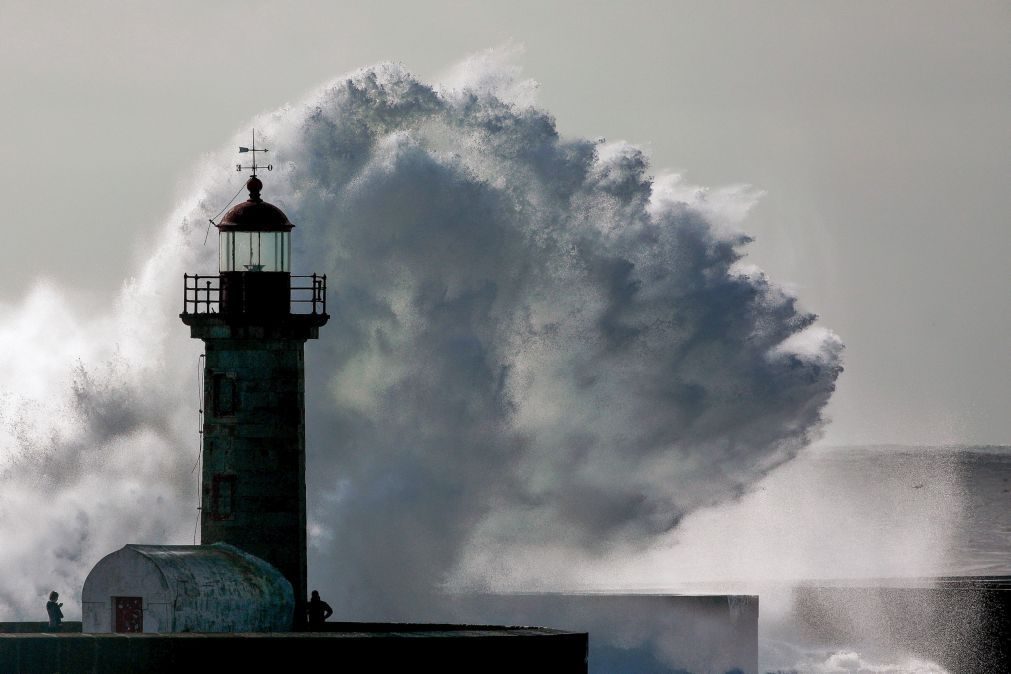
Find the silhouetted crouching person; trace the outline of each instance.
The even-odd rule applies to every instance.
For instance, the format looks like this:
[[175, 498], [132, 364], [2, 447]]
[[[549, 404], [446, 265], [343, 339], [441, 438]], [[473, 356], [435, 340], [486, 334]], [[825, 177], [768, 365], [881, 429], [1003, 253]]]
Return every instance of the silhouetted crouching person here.
[[57, 602], [59, 596], [56, 591], [52, 591], [49, 596], [49, 600], [46, 606], [49, 621], [48, 626], [50, 631], [59, 631], [63, 616], [61, 608], [63, 604]]
[[321, 600], [318, 591], [313, 590], [307, 606], [308, 622], [310, 630], [316, 630], [321, 628], [326, 620], [334, 613], [331, 608], [326, 602]]

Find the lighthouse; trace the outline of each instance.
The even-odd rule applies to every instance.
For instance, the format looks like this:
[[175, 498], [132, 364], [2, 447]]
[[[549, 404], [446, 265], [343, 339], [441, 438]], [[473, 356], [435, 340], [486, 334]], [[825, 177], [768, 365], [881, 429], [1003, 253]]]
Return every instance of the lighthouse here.
[[319, 328], [326, 323], [326, 275], [295, 276], [291, 274], [291, 239], [294, 226], [280, 209], [262, 199], [263, 183], [258, 176], [255, 139], [251, 151], [253, 159], [251, 174], [246, 184], [249, 199], [231, 208], [218, 223], [218, 275], [184, 275], [184, 308], [180, 316], [195, 338], [204, 341], [201, 500], [201, 544], [225, 543], [270, 563], [291, 583], [295, 598], [294, 627], [304, 625], [307, 588], [306, 526], [304, 345], [307, 340], [318, 338]]

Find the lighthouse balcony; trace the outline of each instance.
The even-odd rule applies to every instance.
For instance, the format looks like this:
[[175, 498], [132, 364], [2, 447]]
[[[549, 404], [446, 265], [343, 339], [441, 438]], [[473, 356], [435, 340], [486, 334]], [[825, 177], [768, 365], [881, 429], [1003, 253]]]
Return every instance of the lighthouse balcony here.
[[224, 272], [217, 275], [184, 275], [184, 304], [180, 319], [192, 328], [193, 336], [198, 338], [217, 337], [231, 338], [242, 337], [258, 338], [273, 335], [283, 338], [294, 337], [316, 339], [318, 328], [327, 322], [327, 276], [317, 274], [298, 276], [283, 272], [250, 271], [246, 272]]
[[326, 314], [327, 276], [317, 274], [298, 276], [282, 272], [228, 272], [217, 275], [194, 275], [184, 274], [184, 306], [182, 314]]

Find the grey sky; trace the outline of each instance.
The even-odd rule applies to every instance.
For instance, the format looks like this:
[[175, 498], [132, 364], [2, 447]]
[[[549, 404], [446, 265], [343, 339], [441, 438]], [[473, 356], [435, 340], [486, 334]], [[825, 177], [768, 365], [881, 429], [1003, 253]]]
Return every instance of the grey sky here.
[[0, 192], [6, 210], [3, 302], [17, 302], [35, 277], [47, 274], [95, 305], [107, 302], [186, 189], [201, 154], [220, 147], [255, 114], [294, 101], [320, 83], [364, 64], [394, 59], [428, 80], [470, 53], [511, 41], [525, 46], [524, 73], [540, 82], [539, 104], [554, 114], [563, 133], [643, 143], [651, 152], [655, 171], [680, 169], [691, 182], [715, 186], [746, 182], [768, 192], [744, 226], [756, 239], [749, 258], [796, 292], [848, 345], [827, 442], [1011, 443], [1011, 297], [1007, 261], [1011, 252], [1011, 124], [1011, 5], [1005, 2], [505, 3], [200, 3], [3, 3], [0, 7], [0, 128], [4, 129]]

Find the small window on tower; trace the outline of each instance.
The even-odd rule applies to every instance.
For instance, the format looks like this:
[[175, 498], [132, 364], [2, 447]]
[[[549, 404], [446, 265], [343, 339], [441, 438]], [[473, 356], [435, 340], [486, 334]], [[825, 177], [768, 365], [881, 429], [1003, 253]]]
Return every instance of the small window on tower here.
[[229, 416], [234, 415], [237, 407], [237, 388], [235, 378], [223, 373], [218, 373], [213, 375], [213, 408], [215, 416]]
[[211, 515], [214, 520], [223, 520], [232, 519], [234, 515], [235, 497], [235, 475], [223, 474], [214, 474], [212, 480], [211, 500], [212, 502]]

